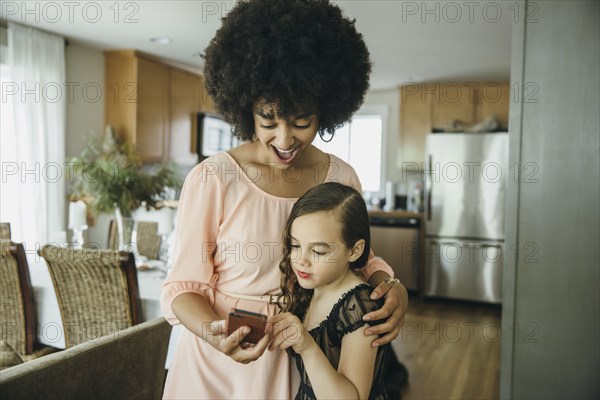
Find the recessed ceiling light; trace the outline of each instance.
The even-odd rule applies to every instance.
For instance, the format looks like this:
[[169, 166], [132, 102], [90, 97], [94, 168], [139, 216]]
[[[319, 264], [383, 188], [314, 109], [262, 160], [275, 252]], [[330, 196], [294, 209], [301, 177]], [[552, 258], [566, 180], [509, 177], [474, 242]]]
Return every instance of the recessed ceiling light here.
[[153, 37], [149, 39], [151, 40], [149, 41], [160, 44], [170, 44], [172, 41], [172, 39], [168, 37]]

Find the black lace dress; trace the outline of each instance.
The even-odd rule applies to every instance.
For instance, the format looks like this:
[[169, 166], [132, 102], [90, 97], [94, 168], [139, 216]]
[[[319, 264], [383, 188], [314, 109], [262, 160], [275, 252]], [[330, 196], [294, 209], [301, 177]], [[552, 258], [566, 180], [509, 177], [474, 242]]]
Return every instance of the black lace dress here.
[[[338, 368], [340, 358], [342, 338], [348, 333], [352, 332], [364, 326], [367, 322], [361, 319], [364, 315], [381, 307], [383, 300], [371, 300], [369, 296], [374, 288], [365, 283], [358, 285], [344, 294], [334, 306], [325, 320], [309, 332], [326, 356], [334, 368]], [[384, 386], [385, 353], [391, 350], [388, 345], [378, 347], [371, 390], [368, 399], [388, 399]], [[309, 379], [304, 367], [302, 358], [290, 348], [289, 352], [295, 360], [301, 379], [300, 387], [296, 396], [296, 400], [316, 399]], [[368, 323], [373, 326], [386, 320], [381, 320]], [[357, 363], [362, 361], [356, 359]]]

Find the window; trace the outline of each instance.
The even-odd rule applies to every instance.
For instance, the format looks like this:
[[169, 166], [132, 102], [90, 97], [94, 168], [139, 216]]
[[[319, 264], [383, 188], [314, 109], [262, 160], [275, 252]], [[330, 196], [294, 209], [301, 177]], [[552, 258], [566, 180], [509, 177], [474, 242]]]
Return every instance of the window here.
[[197, 115], [201, 136], [199, 138], [201, 145], [201, 156], [208, 157], [215, 154], [220, 151], [226, 151], [238, 145], [242, 142], [237, 137], [233, 136], [230, 125], [218, 117], [203, 113]]
[[350, 123], [337, 130], [332, 140], [328, 143], [324, 142], [318, 136], [313, 144], [320, 149], [336, 156], [349, 163], [356, 171], [362, 185], [363, 192], [380, 192], [382, 185], [383, 159], [382, 155], [383, 141], [383, 125], [384, 113], [356, 114]]

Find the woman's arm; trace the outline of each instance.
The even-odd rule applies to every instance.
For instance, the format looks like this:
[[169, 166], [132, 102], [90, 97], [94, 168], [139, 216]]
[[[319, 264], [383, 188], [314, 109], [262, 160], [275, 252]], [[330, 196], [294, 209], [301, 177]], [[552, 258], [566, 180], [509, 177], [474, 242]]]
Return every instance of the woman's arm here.
[[291, 347], [301, 356], [313, 390], [317, 398], [336, 399], [367, 399], [370, 392], [374, 370], [377, 349], [371, 347], [372, 337], [366, 336], [361, 332], [365, 329], [359, 329], [343, 336], [340, 362], [337, 371], [333, 366], [297, 317], [289, 313], [282, 313], [270, 318], [269, 322], [273, 324], [274, 336], [271, 348], [277, 347], [284, 349]]
[[213, 310], [215, 299], [215, 289], [218, 279], [218, 275], [215, 270], [215, 261], [213, 257], [221, 220], [223, 216], [223, 198], [220, 178], [218, 172], [218, 163], [213, 158], [198, 165], [189, 173], [183, 186], [178, 208], [176, 227], [176, 239], [172, 269], [164, 283], [161, 298], [161, 306], [166, 319], [172, 324], [181, 323], [189, 330], [220, 351], [237, 361], [245, 363], [257, 359], [264, 351], [268, 343], [268, 338], [251, 348], [244, 349], [240, 344], [245, 335], [243, 327], [227, 338], [225, 326], [225, 321], [221, 321]]
[[378, 299], [385, 296], [384, 305], [379, 309], [365, 315], [363, 319], [367, 321], [373, 321], [387, 318], [386, 322], [370, 328], [365, 331], [365, 335], [384, 335], [373, 340], [372, 346], [375, 347], [389, 343], [397, 337], [404, 322], [406, 312], [408, 305], [408, 292], [402, 283], [398, 281], [386, 284], [386, 280], [391, 277], [385, 272], [381, 270], [377, 270], [370, 275], [368, 282], [374, 289], [371, 295], [371, 299]]
[[171, 307], [180, 322], [189, 330], [197, 336], [209, 343], [212, 335], [211, 322], [219, 320], [219, 318], [214, 312], [206, 298], [200, 294], [192, 292], [187, 292], [181, 294], [174, 298]]

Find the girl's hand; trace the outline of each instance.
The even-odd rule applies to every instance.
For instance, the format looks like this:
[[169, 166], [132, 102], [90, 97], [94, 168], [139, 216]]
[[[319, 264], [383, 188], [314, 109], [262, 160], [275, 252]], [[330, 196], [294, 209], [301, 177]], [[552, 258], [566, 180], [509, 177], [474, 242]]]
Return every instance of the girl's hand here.
[[301, 354], [309, 347], [315, 343], [305, 327], [302, 324], [298, 317], [288, 312], [272, 316], [268, 320], [268, 325], [271, 325], [273, 329], [273, 339], [269, 347], [269, 351], [278, 348], [284, 350], [290, 347], [292, 347], [296, 353]]
[[384, 305], [380, 309], [367, 314], [362, 318], [367, 321], [373, 321], [387, 318], [387, 322], [374, 326], [370, 327], [365, 331], [365, 335], [380, 334], [385, 334], [385, 335], [373, 341], [371, 346], [375, 347], [389, 343], [397, 337], [404, 322], [406, 312], [408, 305], [408, 294], [406, 288], [398, 281], [387, 282], [383, 281], [374, 289], [371, 295], [371, 299], [378, 299], [385, 295]]
[[234, 360], [240, 363], [247, 364], [259, 358], [265, 351], [271, 339], [268, 327], [265, 335], [256, 345], [246, 343], [242, 343], [245, 336], [250, 333], [250, 327], [244, 326], [235, 331], [229, 336], [226, 335], [226, 324], [225, 320], [221, 320], [212, 322], [206, 336], [206, 341], [214, 348], [230, 357]]

